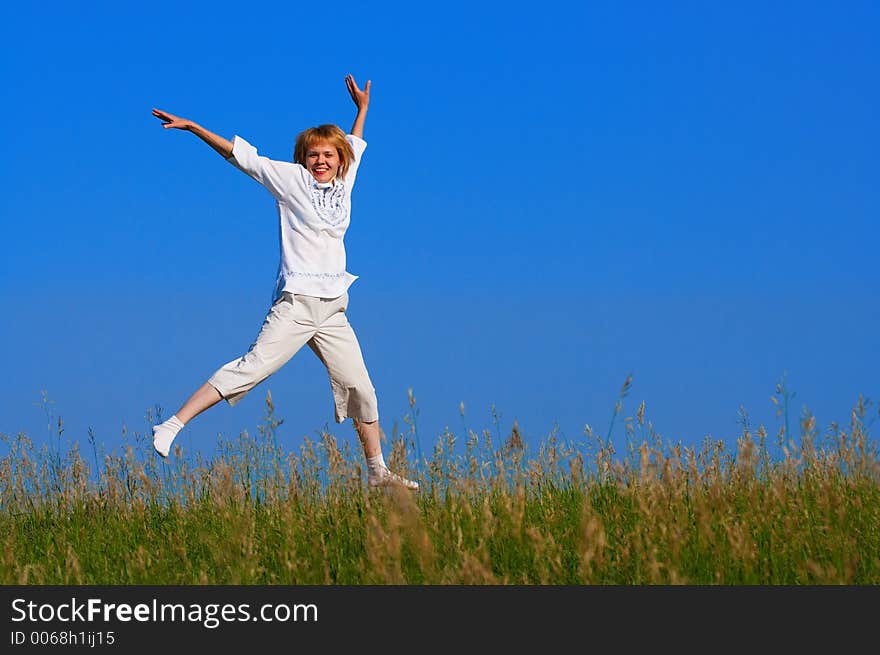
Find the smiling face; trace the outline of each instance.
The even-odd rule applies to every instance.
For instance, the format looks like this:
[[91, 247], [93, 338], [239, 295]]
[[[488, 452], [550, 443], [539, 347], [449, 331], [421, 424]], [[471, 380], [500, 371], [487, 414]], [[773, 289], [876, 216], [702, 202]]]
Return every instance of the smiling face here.
[[340, 160], [338, 152], [335, 146], [327, 142], [316, 142], [309, 147], [306, 151], [305, 164], [308, 171], [312, 174], [316, 181], [324, 183], [332, 181], [336, 176], [339, 170]]

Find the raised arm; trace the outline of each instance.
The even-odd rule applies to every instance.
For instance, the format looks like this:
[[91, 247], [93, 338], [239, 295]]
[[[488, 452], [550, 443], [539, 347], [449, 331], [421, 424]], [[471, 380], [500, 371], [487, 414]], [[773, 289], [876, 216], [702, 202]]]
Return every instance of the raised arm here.
[[358, 87], [352, 75], [350, 74], [345, 77], [346, 85], [353, 101], [358, 109], [356, 117], [350, 133], [355, 136], [362, 139], [365, 120], [369, 104], [371, 80], [368, 80], [363, 90]]
[[294, 172], [298, 165], [288, 162], [275, 161], [258, 154], [257, 149], [236, 134], [233, 142], [211, 132], [192, 121], [178, 117], [157, 109], [153, 109], [153, 115], [162, 120], [165, 128], [174, 128], [189, 131], [197, 135], [230, 163], [262, 185], [277, 199], [281, 199], [288, 194], [296, 183]]
[[158, 109], [153, 108], [152, 115], [163, 121], [163, 129], [173, 128], [188, 131], [196, 135], [209, 145], [222, 156], [227, 159], [232, 156], [233, 148], [232, 142], [204, 128], [193, 121], [178, 117]]

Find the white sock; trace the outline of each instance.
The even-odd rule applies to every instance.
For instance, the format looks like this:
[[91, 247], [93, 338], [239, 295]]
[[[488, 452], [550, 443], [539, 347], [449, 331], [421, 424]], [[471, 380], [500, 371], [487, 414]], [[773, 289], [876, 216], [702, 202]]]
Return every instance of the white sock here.
[[164, 457], [168, 456], [172, 442], [180, 430], [184, 427], [184, 423], [179, 420], [175, 414], [170, 418], [161, 424], [153, 427], [153, 439], [154, 447], [159, 454]]
[[373, 457], [369, 457], [366, 459], [369, 477], [379, 477], [388, 469], [381, 451], [379, 455]]

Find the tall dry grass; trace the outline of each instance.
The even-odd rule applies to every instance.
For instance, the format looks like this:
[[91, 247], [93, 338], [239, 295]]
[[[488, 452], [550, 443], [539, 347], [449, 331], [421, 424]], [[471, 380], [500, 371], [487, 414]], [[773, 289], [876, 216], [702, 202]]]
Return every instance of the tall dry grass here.
[[75, 444], [61, 451], [62, 421], [58, 422], [58, 443], [37, 448], [25, 435], [1, 435], [7, 451], [0, 461], [0, 584], [880, 584], [880, 471], [876, 443], [868, 435], [868, 404], [860, 399], [847, 424], [820, 436], [814, 417], [803, 415], [796, 438], [783, 425], [772, 444], [763, 426], [753, 431], [746, 420], [733, 452], [720, 441], [705, 440], [698, 449], [664, 444], [646, 419], [644, 402], [633, 417], [622, 418], [621, 452], [614, 452], [612, 429], [598, 437], [588, 426], [582, 440], [570, 444], [552, 433], [531, 453], [515, 423], [509, 433], [463, 429], [459, 436], [448, 430], [434, 441], [432, 452], [423, 454], [412, 394], [406, 432], [393, 434], [385, 449], [392, 468], [421, 481], [421, 493], [366, 488], [360, 450], [328, 431], [291, 453], [278, 443], [279, 420], [269, 395], [265, 419], [256, 432], [221, 441], [211, 458], [177, 448], [169, 460], [158, 460], [144, 434], [125, 435], [122, 452], [101, 453], [92, 434], [85, 453]]

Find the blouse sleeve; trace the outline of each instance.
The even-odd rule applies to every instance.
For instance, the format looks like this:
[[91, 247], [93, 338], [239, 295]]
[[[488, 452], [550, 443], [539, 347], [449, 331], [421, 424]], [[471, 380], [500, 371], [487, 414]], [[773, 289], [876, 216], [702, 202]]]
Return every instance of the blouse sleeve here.
[[257, 149], [244, 139], [236, 135], [233, 139], [233, 149], [232, 154], [227, 161], [247, 174], [266, 188], [277, 200], [292, 194], [296, 178], [296, 163], [277, 161], [258, 154]]
[[360, 138], [349, 133], [346, 137], [354, 152], [354, 157], [346, 173], [345, 182], [349, 187], [353, 186], [356, 175], [363, 153], [367, 146], [367, 142]]

